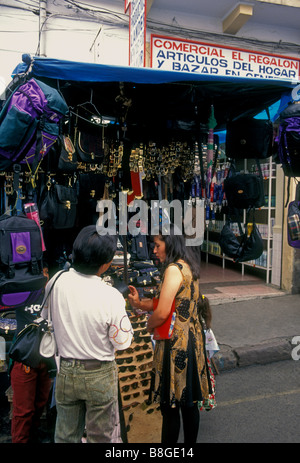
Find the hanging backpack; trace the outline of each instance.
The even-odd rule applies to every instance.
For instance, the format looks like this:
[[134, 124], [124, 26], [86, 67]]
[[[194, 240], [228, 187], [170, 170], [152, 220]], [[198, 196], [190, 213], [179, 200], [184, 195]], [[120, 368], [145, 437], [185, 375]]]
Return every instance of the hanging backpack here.
[[232, 121], [227, 124], [226, 139], [226, 156], [232, 159], [266, 159], [272, 155], [273, 135], [273, 124], [271, 120], [263, 120], [251, 118], [242, 118], [235, 121]]
[[277, 162], [281, 164], [285, 176], [290, 177], [300, 177], [300, 103], [292, 103], [280, 114], [280, 124], [278, 130], [278, 134], [276, 138], [277, 148], [277, 153], [278, 157]]
[[60, 123], [63, 117], [67, 115], [68, 111], [68, 107], [64, 99], [56, 89], [36, 79], [32, 78], [17, 88], [7, 100], [0, 114], [0, 171], [7, 170], [15, 163], [28, 164], [31, 166], [31, 170], [34, 174], [40, 162], [45, 156], [55, 142], [60, 132]]
[[43, 255], [41, 234], [40, 229], [35, 221], [24, 216], [9, 216], [5, 215], [0, 218], [0, 310], [7, 310], [11, 308], [15, 309], [22, 306], [35, 303], [40, 297], [46, 284], [47, 280], [43, 273], [43, 266], [42, 259]]
[[264, 205], [265, 201], [263, 179], [260, 163], [257, 159], [256, 161], [258, 169], [258, 174], [246, 173], [241, 173], [236, 171], [235, 163], [232, 162], [227, 176], [224, 181], [224, 190], [229, 208], [246, 209], [253, 207], [258, 208]]
[[298, 184], [296, 189], [296, 193], [295, 200], [289, 203], [288, 207], [287, 218], [287, 230], [288, 242], [289, 246], [296, 248], [300, 248], [300, 184]]

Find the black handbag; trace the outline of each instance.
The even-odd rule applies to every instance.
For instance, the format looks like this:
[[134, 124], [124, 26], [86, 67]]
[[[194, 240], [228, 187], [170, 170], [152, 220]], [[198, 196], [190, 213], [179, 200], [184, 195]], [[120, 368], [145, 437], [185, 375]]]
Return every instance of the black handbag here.
[[253, 207], [258, 208], [263, 206], [265, 202], [263, 178], [259, 161], [257, 161], [259, 174], [243, 173], [236, 173], [234, 164], [231, 164], [228, 175], [224, 181], [224, 190], [229, 208], [246, 209]]
[[42, 360], [39, 350], [43, 334], [47, 331], [48, 325], [46, 320], [42, 319], [41, 320], [37, 319], [34, 323], [28, 324], [24, 329], [20, 331], [16, 338], [15, 342], [13, 343], [9, 352], [9, 356], [11, 359], [24, 364], [33, 368], [36, 368]]
[[78, 166], [78, 161], [76, 152], [73, 144], [69, 136], [63, 135], [57, 140], [59, 149], [58, 170], [62, 173], [72, 173], [76, 171]]
[[5, 312], [0, 318], [0, 336], [4, 337], [6, 341], [8, 340], [12, 340], [15, 334], [17, 326], [17, 322], [15, 318], [7, 318]]
[[48, 186], [40, 207], [40, 219], [55, 229], [65, 229], [74, 227], [77, 213], [77, 205], [78, 201], [76, 188], [56, 184], [52, 184], [48, 190]]
[[232, 159], [266, 159], [272, 155], [273, 137], [273, 125], [272, 121], [249, 118], [243, 118], [230, 122], [227, 125], [226, 140], [226, 156]]
[[[53, 338], [54, 335], [50, 321], [40, 317], [33, 322], [25, 326], [25, 328], [19, 332], [9, 351], [9, 357], [13, 360], [21, 363], [27, 366], [34, 368], [38, 367], [39, 363], [44, 360], [48, 360], [49, 357], [43, 357], [40, 352], [41, 344], [45, 336]], [[41, 312], [57, 280], [65, 271], [61, 271], [54, 281], [48, 293], [41, 306], [40, 310]]]
[[74, 129], [74, 143], [76, 152], [78, 156], [78, 161], [87, 164], [102, 164], [104, 159], [104, 139], [103, 126], [97, 123], [95, 119], [99, 119], [101, 123], [102, 118], [93, 105], [89, 104], [87, 106], [83, 105], [78, 106], [75, 113], [72, 113], [73, 117], [70, 124]]
[[95, 134], [95, 133], [79, 131], [77, 135], [76, 151], [81, 161], [88, 164], [98, 164], [98, 165], [103, 163], [104, 155], [104, 150], [102, 147], [102, 138], [100, 134]]
[[245, 232], [242, 231], [241, 223], [239, 219], [236, 220], [238, 224], [240, 233], [239, 237], [234, 234], [230, 227], [231, 219], [229, 215], [220, 235], [219, 243], [223, 253], [227, 256], [231, 258], [237, 263], [258, 259], [263, 254], [263, 241], [261, 235], [255, 222], [254, 213], [254, 208], [253, 211], [253, 222], [252, 231], [248, 237], [248, 221], [249, 213], [247, 213], [245, 228]]

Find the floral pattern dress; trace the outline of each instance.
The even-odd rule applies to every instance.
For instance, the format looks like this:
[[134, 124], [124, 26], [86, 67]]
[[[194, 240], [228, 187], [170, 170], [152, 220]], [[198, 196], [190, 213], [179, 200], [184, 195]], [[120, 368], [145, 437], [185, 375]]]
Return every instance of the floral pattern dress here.
[[[189, 407], [198, 401], [200, 407], [211, 404], [214, 397], [214, 385], [211, 380], [211, 371], [205, 351], [205, 335], [197, 313], [197, 303], [199, 296], [199, 286], [198, 281], [194, 281], [189, 265], [182, 261], [169, 265], [176, 265], [182, 273], [183, 280], [175, 298], [175, 309], [176, 315], [173, 333], [171, 339], [155, 341], [150, 399], [156, 402], [170, 405], [174, 407], [176, 402]], [[159, 287], [158, 296], [160, 291]]]

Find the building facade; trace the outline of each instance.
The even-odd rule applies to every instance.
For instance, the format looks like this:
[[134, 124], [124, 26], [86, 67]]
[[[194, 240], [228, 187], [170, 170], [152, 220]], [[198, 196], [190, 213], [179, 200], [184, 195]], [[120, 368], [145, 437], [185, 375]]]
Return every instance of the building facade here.
[[[59, 59], [115, 65], [131, 65], [190, 71], [192, 65], [200, 67], [203, 62], [194, 63], [193, 50], [197, 47], [205, 47], [206, 68], [215, 73], [222, 71], [222, 57], [227, 50], [231, 50], [231, 58], [235, 57], [232, 66], [227, 72], [256, 77], [255, 72], [260, 73], [262, 78], [285, 78], [299, 82], [299, 68], [296, 73], [286, 65], [287, 59], [300, 60], [300, 0], [257, 0], [238, 2], [231, 0], [212, 0], [205, 2], [190, 0], [95, 0], [86, 1], [26, 0], [22, 3], [9, 0], [3, 0], [0, 7], [1, 68], [0, 77], [0, 92], [8, 83], [12, 71], [25, 53]], [[287, 210], [284, 206], [287, 192], [286, 180], [278, 166], [276, 189], [276, 221], [273, 228], [274, 238], [273, 242], [276, 267], [271, 283], [291, 292], [300, 292], [300, 251], [288, 246], [285, 227]], [[189, 44], [189, 54], [183, 55], [181, 49], [170, 49], [171, 42], [177, 47]], [[277, 58], [267, 61], [258, 62], [258, 54]], [[295, 194], [295, 186], [292, 182], [290, 192], [291, 199]], [[244, 52], [248, 52], [248, 60], [242, 58]], [[142, 59], [138, 55], [142, 47]], [[133, 15], [134, 7], [136, 12], [137, 16]]]

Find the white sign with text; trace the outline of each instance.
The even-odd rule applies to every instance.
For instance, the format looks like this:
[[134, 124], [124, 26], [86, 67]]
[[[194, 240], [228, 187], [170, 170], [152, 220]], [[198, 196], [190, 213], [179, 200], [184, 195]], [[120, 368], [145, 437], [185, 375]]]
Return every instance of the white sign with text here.
[[145, 67], [145, 53], [146, 31], [146, 0], [131, 0], [129, 11], [130, 18], [129, 27], [130, 49], [130, 60], [129, 62], [130, 66], [141, 67]]
[[157, 69], [211, 75], [243, 77], [251, 78], [281, 79], [289, 81], [299, 81], [300, 60], [295, 58], [264, 53], [253, 51], [215, 45], [211, 44], [169, 37], [151, 35], [151, 67]]

